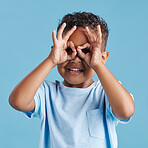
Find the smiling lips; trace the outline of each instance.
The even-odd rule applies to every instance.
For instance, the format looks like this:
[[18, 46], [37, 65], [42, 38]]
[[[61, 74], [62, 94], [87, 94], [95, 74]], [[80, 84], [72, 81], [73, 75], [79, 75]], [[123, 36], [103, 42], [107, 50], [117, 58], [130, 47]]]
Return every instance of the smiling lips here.
[[77, 71], [83, 72], [84, 70], [80, 68], [77, 68], [71, 67], [66, 69], [69, 71], [70, 71], [79, 72]]
[[67, 72], [72, 75], [77, 75], [83, 72], [84, 72], [85, 69], [83, 65], [82, 67], [82, 63], [81, 65], [75, 64], [69, 64], [65, 67], [67, 71]]

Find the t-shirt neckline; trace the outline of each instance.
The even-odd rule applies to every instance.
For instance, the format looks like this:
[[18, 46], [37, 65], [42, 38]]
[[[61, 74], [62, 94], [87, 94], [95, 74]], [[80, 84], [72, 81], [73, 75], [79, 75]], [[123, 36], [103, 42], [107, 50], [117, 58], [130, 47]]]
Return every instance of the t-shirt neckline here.
[[69, 87], [64, 85], [62, 81], [60, 81], [60, 88], [65, 91], [70, 92], [76, 93], [81, 92], [83, 93], [89, 91], [90, 90], [97, 85], [97, 83], [101, 82], [99, 80], [95, 80], [91, 85], [85, 88], [75, 88]]

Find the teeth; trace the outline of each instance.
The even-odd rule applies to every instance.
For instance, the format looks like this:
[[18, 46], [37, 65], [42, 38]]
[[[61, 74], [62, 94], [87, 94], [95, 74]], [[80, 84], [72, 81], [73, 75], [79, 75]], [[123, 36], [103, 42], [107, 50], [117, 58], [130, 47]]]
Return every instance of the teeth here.
[[68, 70], [75, 71], [82, 71], [82, 69], [76, 68], [68, 68]]
[[71, 70], [76, 71], [80, 70], [81, 69], [75, 68], [71, 68]]

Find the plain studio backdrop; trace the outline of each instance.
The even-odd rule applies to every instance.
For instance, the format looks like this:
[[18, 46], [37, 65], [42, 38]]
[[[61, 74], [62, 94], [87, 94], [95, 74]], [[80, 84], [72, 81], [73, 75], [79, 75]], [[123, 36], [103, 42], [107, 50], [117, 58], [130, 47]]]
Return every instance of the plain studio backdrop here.
[[[144, 148], [148, 147], [148, 140], [147, 135], [148, 129], [147, 125], [148, 119], [147, 117], [148, 89], [147, 85], [148, 81], [147, 77], [148, 75], [148, 62], [147, 58], [148, 54], [148, 44], [147, 40], [148, 28], [147, 30], [148, 22], [148, 8], [147, 10], [148, 1], [144, 0], [92, 0], [88, 1], [80, 0], [71, 1], [67, 0], [58, 1], [44, 0], [45, 1], [37, 0], [0, 0], [0, 95], [0, 148], [37, 148], [39, 143], [40, 129], [40, 122], [38, 118], [28, 119], [22, 113], [12, 109], [8, 103], [8, 98], [11, 92], [16, 85], [30, 72], [48, 56], [52, 43], [51, 34], [53, 29], [56, 29], [60, 19], [67, 13], [77, 11], [83, 11], [92, 12], [104, 18], [108, 24], [110, 31], [107, 48], [110, 52], [110, 55], [106, 65], [116, 78], [121, 81], [123, 86], [131, 93], [134, 95], [136, 111], [131, 121], [127, 125], [119, 124], [117, 127], [117, 131], [119, 146], [119, 148]], [[56, 68], [54, 68], [46, 79], [52, 81], [57, 80], [63, 80], [58, 73]], [[93, 79], [97, 79], [96, 74]]]

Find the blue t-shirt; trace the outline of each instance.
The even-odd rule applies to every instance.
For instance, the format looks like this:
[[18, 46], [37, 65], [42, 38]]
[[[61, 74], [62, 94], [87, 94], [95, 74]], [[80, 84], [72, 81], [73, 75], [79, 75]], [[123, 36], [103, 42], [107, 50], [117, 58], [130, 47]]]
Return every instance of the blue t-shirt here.
[[38, 148], [117, 148], [117, 137], [115, 128], [118, 122], [126, 123], [130, 119], [122, 121], [118, 119], [113, 115], [112, 110], [104, 90], [99, 80], [96, 81], [87, 88], [74, 88], [66, 87], [63, 83], [58, 81], [52, 82], [44, 80], [36, 93], [34, 98], [35, 102], [35, 110], [31, 112], [24, 112], [30, 118], [35, 117], [39, 117], [41, 122], [40, 144]]

